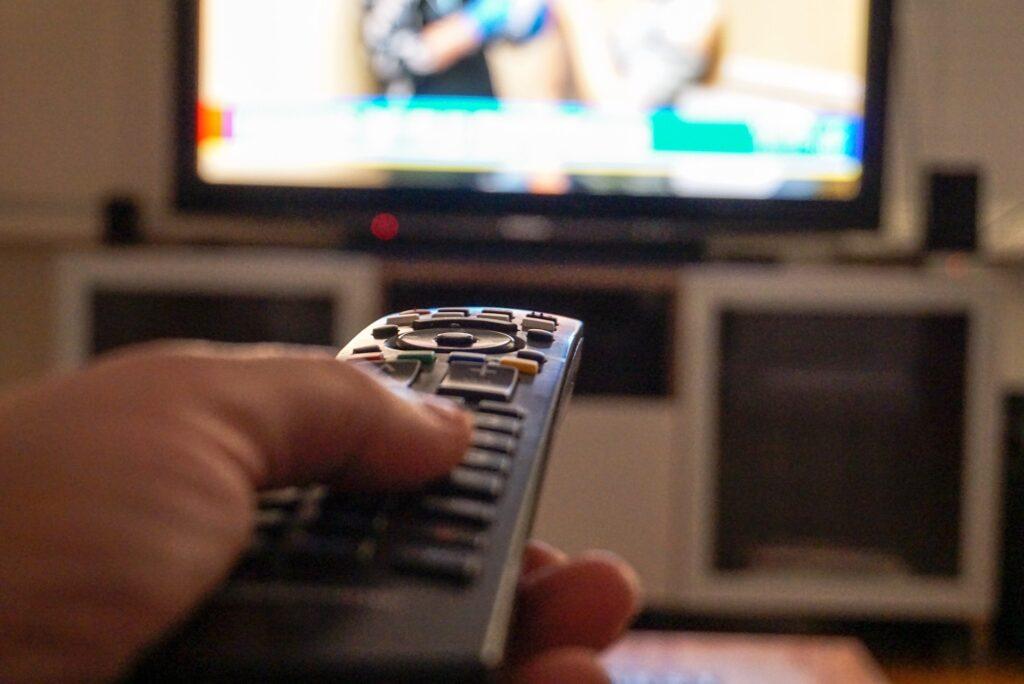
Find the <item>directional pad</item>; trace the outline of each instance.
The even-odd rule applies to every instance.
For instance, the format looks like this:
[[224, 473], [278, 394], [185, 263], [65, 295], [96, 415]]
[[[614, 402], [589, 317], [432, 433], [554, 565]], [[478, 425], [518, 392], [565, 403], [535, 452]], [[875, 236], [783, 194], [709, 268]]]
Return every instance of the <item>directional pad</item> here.
[[510, 400], [515, 390], [519, 372], [515, 368], [468, 362], [454, 362], [449, 364], [448, 372], [438, 387], [437, 394], [459, 396], [469, 399], [488, 399], [502, 401]]

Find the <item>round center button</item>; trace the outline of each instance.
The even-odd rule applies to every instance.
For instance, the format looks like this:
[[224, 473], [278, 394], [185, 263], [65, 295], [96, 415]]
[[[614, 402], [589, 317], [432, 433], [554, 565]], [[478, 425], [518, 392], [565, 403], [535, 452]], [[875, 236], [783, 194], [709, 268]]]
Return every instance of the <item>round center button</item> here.
[[434, 340], [438, 347], [472, 347], [477, 340], [476, 336], [467, 332], [443, 332], [435, 335]]
[[406, 350], [428, 350], [440, 352], [451, 351], [485, 353], [503, 353], [515, 350], [517, 346], [515, 338], [505, 333], [484, 329], [458, 327], [458, 329], [439, 330], [435, 329], [413, 330], [399, 335], [393, 344], [396, 348]]

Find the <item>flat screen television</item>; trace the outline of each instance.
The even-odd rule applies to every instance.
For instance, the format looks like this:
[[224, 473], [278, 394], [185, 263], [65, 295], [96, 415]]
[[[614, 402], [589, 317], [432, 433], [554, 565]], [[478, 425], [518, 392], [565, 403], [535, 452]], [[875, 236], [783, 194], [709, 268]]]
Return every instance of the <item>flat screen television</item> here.
[[893, 0], [355, 0], [190, 0], [179, 2], [176, 203], [183, 209], [337, 217], [390, 230], [401, 220], [403, 241], [488, 242], [519, 235], [557, 242], [685, 241], [715, 231], [815, 231], [878, 228], [880, 212], [887, 70]]

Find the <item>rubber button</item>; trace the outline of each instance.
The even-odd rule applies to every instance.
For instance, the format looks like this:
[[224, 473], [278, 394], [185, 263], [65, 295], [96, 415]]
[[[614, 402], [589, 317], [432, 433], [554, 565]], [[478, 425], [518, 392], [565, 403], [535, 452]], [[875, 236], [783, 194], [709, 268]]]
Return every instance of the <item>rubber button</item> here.
[[366, 345], [354, 349], [352, 353], [357, 354], [372, 353], [381, 352], [379, 345]]
[[431, 365], [435, 363], [437, 356], [435, 352], [431, 351], [411, 351], [409, 352], [403, 352], [399, 353], [397, 358], [400, 360], [413, 360], [418, 361], [426, 365]]
[[477, 339], [475, 335], [465, 332], [444, 332], [436, 335], [434, 338], [435, 343], [440, 347], [471, 347]]
[[354, 354], [348, 357], [348, 361], [383, 361], [384, 357], [382, 353], [368, 353], [366, 354]]
[[517, 352], [518, 357], [535, 361], [542, 366], [546, 362], [547, 358], [543, 353], [535, 350], [524, 349]]
[[554, 322], [544, 319], [525, 317], [522, 322], [522, 330], [538, 329], [550, 331], [554, 331], [556, 327]]
[[449, 355], [449, 361], [452, 362], [460, 361], [476, 363], [483, 363], [487, 361], [487, 355], [469, 352], [451, 352]]
[[511, 455], [515, 450], [517, 443], [516, 439], [508, 435], [484, 430], [474, 430], [472, 436], [471, 442], [474, 447]]
[[394, 325], [386, 325], [377, 327], [372, 330], [372, 336], [377, 339], [383, 339], [391, 337], [398, 334], [399, 330], [398, 326]]
[[419, 319], [419, 315], [415, 314], [403, 314], [401, 315], [392, 316], [386, 319], [386, 323], [391, 325], [402, 326], [410, 325], [415, 321]]
[[549, 345], [554, 341], [554, 334], [548, 330], [538, 329], [527, 329], [527, 339], [530, 341], [535, 343]]
[[497, 472], [503, 474], [507, 474], [511, 468], [511, 460], [506, 456], [492, 452], [476, 449], [469, 449], [463, 459], [462, 464], [467, 467]]
[[491, 504], [470, 499], [435, 496], [426, 496], [420, 502], [420, 508], [422, 512], [432, 516], [458, 520], [480, 526], [490, 525], [496, 518], [496, 507]]
[[417, 574], [441, 577], [463, 583], [473, 581], [482, 571], [482, 563], [480, 557], [472, 552], [429, 546], [407, 546], [395, 549], [392, 553], [392, 564], [400, 570]]
[[387, 361], [376, 363], [377, 367], [385, 374], [400, 383], [409, 386], [415, 381], [420, 371], [421, 361], [417, 359], [399, 359], [394, 361]]
[[444, 307], [436, 309], [438, 313], [459, 313], [463, 315], [469, 315], [470, 312], [468, 308], [456, 307]]
[[523, 375], [535, 375], [539, 372], [540, 368], [539, 364], [535, 361], [523, 358], [517, 358], [506, 357], [499, 361], [500, 365], [515, 368]]
[[482, 413], [475, 413], [473, 417], [474, 428], [509, 434], [513, 436], [518, 436], [521, 428], [521, 421], [515, 417], [494, 414]]
[[489, 400], [481, 400], [475, 409], [480, 412], [511, 416], [522, 419], [526, 416], [526, 411], [520, 407], [512, 404]]

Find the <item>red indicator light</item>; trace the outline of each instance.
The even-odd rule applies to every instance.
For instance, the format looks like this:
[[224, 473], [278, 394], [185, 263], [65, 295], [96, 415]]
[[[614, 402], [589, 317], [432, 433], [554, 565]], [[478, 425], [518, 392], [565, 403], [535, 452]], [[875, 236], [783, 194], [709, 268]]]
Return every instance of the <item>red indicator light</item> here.
[[371, 222], [371, 233], [378, 239], [384, 241], [388, 241], [397, 237], [399, 227], [399, 223], [397, 217], [389, 213], [381, 213], [374, 216]]

